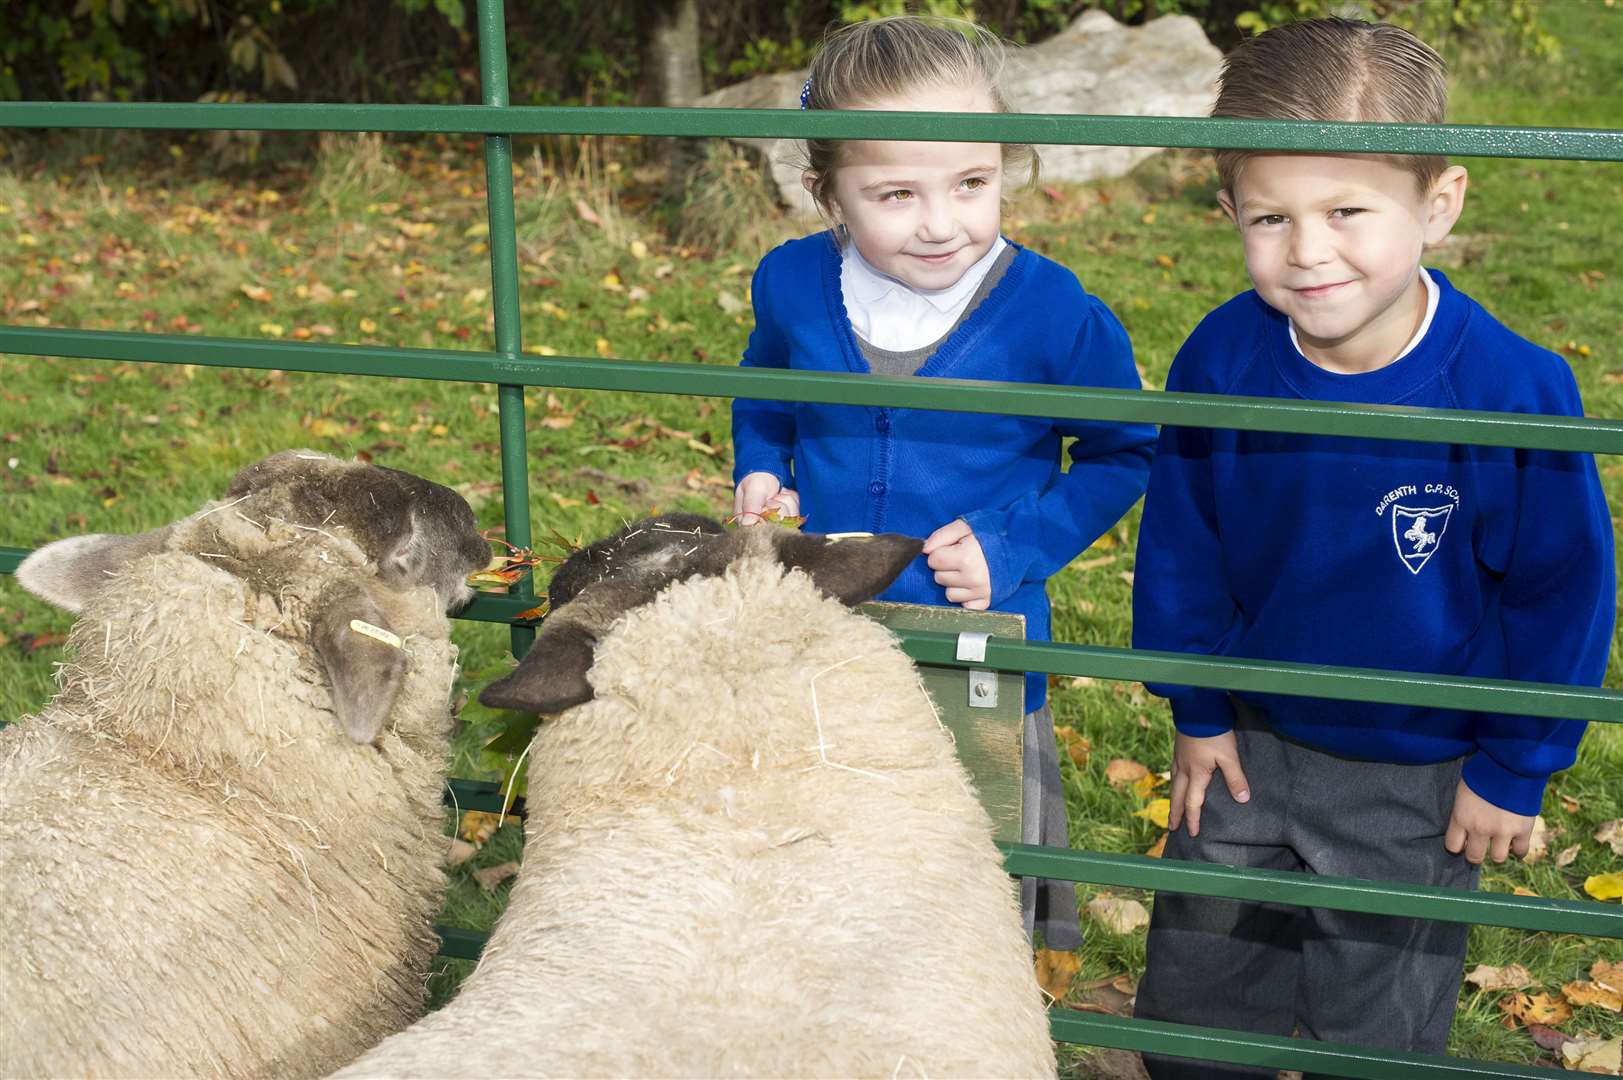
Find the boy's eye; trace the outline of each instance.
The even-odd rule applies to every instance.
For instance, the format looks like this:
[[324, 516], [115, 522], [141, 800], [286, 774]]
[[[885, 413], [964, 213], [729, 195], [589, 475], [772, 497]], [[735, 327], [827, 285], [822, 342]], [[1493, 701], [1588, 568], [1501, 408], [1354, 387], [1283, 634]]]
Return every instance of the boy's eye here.
[[1346, 219], [1364, 212], [1363, 208], [1351, 207], [1345, 207], [1333, 210], [1331, 214], [1332, 218]]
[[1263, 226], [1275, 225], [1283, 223], [1286, 219], [1284, 215], [1276, 214], [1265, 214], [1253, 218], [1251, 224]]

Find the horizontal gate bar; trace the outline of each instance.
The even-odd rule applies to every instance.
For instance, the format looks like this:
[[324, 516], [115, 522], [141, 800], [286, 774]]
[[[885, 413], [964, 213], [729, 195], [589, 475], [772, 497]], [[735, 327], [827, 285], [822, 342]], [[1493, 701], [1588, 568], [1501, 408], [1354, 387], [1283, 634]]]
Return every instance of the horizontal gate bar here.
[[1430, 1080], [1434, 1078], [1495, 1077], [1549, 1078], [1573, 1075], [1555, 1069], [1372, 1049], [1345, 1044], [1253, 1034], [1246, 1032], [1125, 1018], [1058, 1008], [1050, 1010], [1051, 1035], [1056, 1041], [1178, 1056], [1204, 1061], [1290, 1069], [1370, 1080]]
[[1009, 873], [1105, 885], [1483, 925], [1623, 939], [1623, 906], [1589, 901], [1569, 901], [1476, 891], [1466, 891], [1403, 883], [1246, 868], [1151, 857], [1000, 843]]
[[0, 128], [131, 128], [175, 130], [370, 131], [510, 135], [604, 135], [763, 138], [831, 138], [1253, 149], [1623, 161], [1623, 130], [1505, 126], [1396, 124], [1060, 114], [929, 113], [838, 110], [438, 105], [0, 102]]
[[[1224, 689], [1478, 711], [1509, 712], [1535, 716], [1623, 723], [1623, 692], [1585, 687], [1264, 661], [1050, 642], [1030, 642], [990, 638], [985, 660], [976, 665], [957, 660], [955, 635], [925, 631], [898, 632], [904, 651], [918, 663], [958, 667], [983, 666], [1008, 671], [1033, 671], [1060, 675], [1171, 683]], [[508, 622], [535, 602], [481, 593], [458, 617], [475, 621]], [[0, 573], [13, 572], [28, 550], [0, 546]]]
[[1126, 421], [1460, 444], [1623, 454], [1623, 420], [1380, 406], [934, 378], [774, 370], [728, 366], [579, 357], [511, 356], [493, 352], [342, 345], [0, 325], [0, 353], [504, 384], [556, 388], [610, 390], [910, 408], [1093, 420]]

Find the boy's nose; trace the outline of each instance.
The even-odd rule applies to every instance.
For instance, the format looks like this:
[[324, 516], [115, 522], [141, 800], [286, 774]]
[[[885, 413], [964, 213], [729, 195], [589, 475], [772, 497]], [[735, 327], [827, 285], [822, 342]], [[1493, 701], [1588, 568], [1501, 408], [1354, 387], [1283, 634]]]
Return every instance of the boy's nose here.
[[1328, 231], [1309, 223], [1293, 224], [1287, 257], [1292, 266], [1311, 267], [1330, 261], [1335, 252]]

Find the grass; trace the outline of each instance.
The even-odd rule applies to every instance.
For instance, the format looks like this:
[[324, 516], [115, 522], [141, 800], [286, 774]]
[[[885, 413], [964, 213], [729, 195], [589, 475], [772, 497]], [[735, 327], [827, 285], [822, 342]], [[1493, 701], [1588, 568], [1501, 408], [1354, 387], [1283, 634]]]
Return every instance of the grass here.
[[[491, 345], [480, 148], [472, 139], [327, 136], [311, 160], [268, 144], [257, 170], [212, 168], [202, 143], [138, 144], [126, 137], [81, 136], [43, 147], [12, 142], [0, 161], [0, 318], [10, 323], [473, 348]], [[143, 530], [185, 514], [220, 491], [234, 468], [275, 450], [298, 445], [371, 458], [457, 486], [489, 527], [501, 517], [494, 387], [460, 384], [0, 357], [0, 545], [30, 547], [73, 532]], [[674, 213], [661, 205], [630, 144], [582, 140], [567, 158], [520, 141], [516, 155], [524, 343], [559, 353], [734, 364], [748, 335], [748, 277], [761, 251], [799, 228], [767, 211], [759, 186], [723, 152], [704, 155], [694, 199]], [[1568, 355], [1591, 415], [1623, 418], [1623, 257], [1607, 243], [1623, 195], [1618, 166], [1522, 161], [1471, 161], [1472, 193], [1453, 241], [1429, 259], [1526, 337]], [[1008, 208], [1005, 232], [1075, 269], [1126, 323], [1148, 380], [1158, 387], [1183, 336], [1208, 309], [1247, 286], [1235, 239], [1215, 211], [1212, 164], [1203, 154], [1167, 153], [1120, 180], [1024, 196]], [[591, 537], [650, 507], [718, 511], [730, 502], [727, 402], [674, 396], [537, 391], [527, 395], [532, 515], [538, 526]], [[1544, 18], [1568, 46], [1559, 67], [1483, 52], [1455, 56], [1454, 117], [1461, 122], [1616, 126], [1623, 11], [1576, 4], [1548, 6]], [[1064, 679], [1053, 695], [1057, 723], [1075, 726], [1096, 748], [1085, 764], [1063, 764], [1075, 846], [1114, 852], [1145, 852], [1161, 831], [1136, 814], [1143, 800], [1104, 781], [1108, 760], [1130, 757], [1157, 771], [1168, 768], [1172, 733], [1165, 705], [1129, 683]], [[1600, 823], [1623, 815], [1623, 726], [1593, 725], [1574, 767], [1553, 781], [1545, 810], [1553, 852], [1581, 843], [1574, 863], [1491, 866], [1482, 887], [1576, 900], [1584, 876], [1618, 868], [1617, 858], [1590, 838]], [[1126, 646], [1137, 511], [1051, 584], [1057, 640]], [[68, 621], [0, 577], [0, 715], [16, 717], [45, 702]], [[1581, 976], [1593, 959], [1623, 960], [1623, 943], [1476, 927], [1468, 963], [1523, 964], [1548, 988]], [[1523, 1031], [1501, 1027], [1496, 995], [1466, 990], [1454, 1029], [1452, 1053], [1528, 1063], [1540, 1053]], [[487, 895], [465, 871], [517, 857], [517, 830], [505, 829], [457, 876], [444, 921], [487, 928], [499, 912], [506, 887]], [[1090, 926], [1080, 980], [1142, 969], [1143, 931], [1119, 937]], [[506, 634], [500, 626], [458, 623], [467, 687], [502, 667]], [[468, 709], [455, 773], [492, 778], [499, 763], [478, 751], [489, 717]], [[1618, 1016], [1588, 1008], [1564, 1029], [1619, 1035]], [[1623, 513], [1623, 461], [1600, 462], [1613, 513]], [[430, 984], [435, 1001], [447, 996], [468, 966], [451, 962]], [[1623, 634], [1614, 636], [1609, 687], [1623, 686]], [[1065, 1051], [1067, 1072], [1089, 1075], [1087, 1051]]]

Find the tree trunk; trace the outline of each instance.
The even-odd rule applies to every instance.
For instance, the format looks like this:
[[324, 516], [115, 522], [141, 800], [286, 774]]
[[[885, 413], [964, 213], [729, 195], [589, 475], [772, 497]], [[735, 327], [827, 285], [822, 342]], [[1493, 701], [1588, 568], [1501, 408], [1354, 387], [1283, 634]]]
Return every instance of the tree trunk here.
[[[645, 69], [650, 75], [656, 103], [668, 107], [692, 105], [703, 93], [700, 57], [699, 0], [654, 0], [648, 6], [650, 20]], [[670, 172], [670, 191], [678, 195], [684, 177], [694, 158], [693, 140], [660, 137], [649, 144], [650, 158], [664, 161]]]

